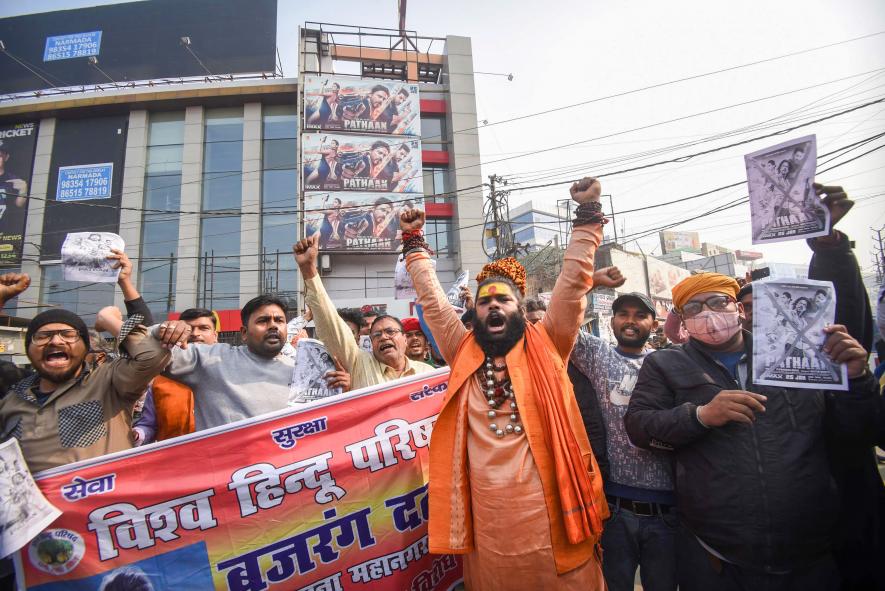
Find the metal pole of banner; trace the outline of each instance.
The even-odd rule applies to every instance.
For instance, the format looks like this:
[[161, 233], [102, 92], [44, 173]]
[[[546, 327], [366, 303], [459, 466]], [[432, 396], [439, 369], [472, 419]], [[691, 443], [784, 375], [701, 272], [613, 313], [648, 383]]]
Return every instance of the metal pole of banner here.
[[173, 300], [174, 267], [174, 252], [170, 252], [169, 263], [170, 268], [169, 269], [168, 293], [167, 296], [167, 311], [171, 311], [174, 305]]

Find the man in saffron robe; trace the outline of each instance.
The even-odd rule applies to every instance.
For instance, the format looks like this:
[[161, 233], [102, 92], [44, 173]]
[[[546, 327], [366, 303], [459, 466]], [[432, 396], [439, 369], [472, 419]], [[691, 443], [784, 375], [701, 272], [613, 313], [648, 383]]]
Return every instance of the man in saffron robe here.
[[499, 589], [602, 590], [604, 585], [597, 545], [608, 510], [599, 474], [565, 367], [585, 311], [585, 295], [593, 284], [594, 254], [603, 234], [599, 181], [587, 178], [572, 186], [571, 195], [579, 204], [571, 239], [546, 317], [534, 325], [526, 323], [521, 301], [525, 291], [525, 270], [512, 258], [488, 264], [479, 275], [473, 331], [466, 330], [438, 281], [421, 234], [425, 215], [419, 211], [403, 212], [401, 219], [407, 268], [412, 277], [427, 325], [452, 369], [448, 391], [434, 429], [430, 446], [429, 543], [431, 552], [464, 554], [465, 584], [472, 591]]

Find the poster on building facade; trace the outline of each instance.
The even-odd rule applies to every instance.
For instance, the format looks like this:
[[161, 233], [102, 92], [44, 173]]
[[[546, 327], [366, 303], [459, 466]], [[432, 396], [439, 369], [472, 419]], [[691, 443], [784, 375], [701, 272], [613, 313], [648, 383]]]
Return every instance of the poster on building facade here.
[[47, 499], [62, 510], [62, 515], [15, 555], [19, 587], [35, 591], [98, 591], [110, 589], [144, 589], [186, 591], [289, 591], [396, 590], [448, 591], [462, 578], [459, 557], [428, 554], [427, 448], [446, 389], [448, 370], [439, 370], [119, 453], [57, 468], [37, 475], [37, 483]]
[[400, 216], [403, 212], [414, 209], [424, 210], [423, 195], [395, 195], [380, 193], [307, 193], [304, 198], [305, 236], [319, 235], [319, 247], [321, 251], [372, 252], [393, 253], [401, 248]]
[[344, 131], [356, 133], [374, 133], [388, 135], [421, 136], [419, 88], [417, 84], [399, 81], [348, 78], [337, 76], [309, 76], [304, 77], [304, 121], [303, 128], [307, 130]]
[[619, 294], [635, 292], [645, 294], [649, 293], [645, 261], [641, 254], [633, 253], [615, 249], [611, 249], [610, 252], [612, 266], [617, 266], [626, 280], [622, 286], [615, 288], [615, 292]]
[[756, 244], [811, 238], [828, 234], [830, 226], [829, 212], [815, 193], [813, 187], [816, 164], [816, 136], [812, 135], [788, 141], [750, 154], [745, 156], [751, 212], [752, 242]]
[[12, 267], [21, 265], [21, 255], [26, 225], [31, 176], [37, 137], [37, 125], [31, 121], [0, 126], [0, 267]]
[[844, 364], [834, 364], [823, 350], [826, 334], [823, 329], [835, 320], [835, 291], [831, 282], [808, 280], [766, 280], [753, 282], [753, 384], [798, 388], [817, 388], [833, 390], [848, 390], [847, 370]]
[[303, 191], [404, 193], [423, 194], [423, 182], [421, 144], [420, 139], [339, 134], [319, 134], [307, 133], [302, 135]]

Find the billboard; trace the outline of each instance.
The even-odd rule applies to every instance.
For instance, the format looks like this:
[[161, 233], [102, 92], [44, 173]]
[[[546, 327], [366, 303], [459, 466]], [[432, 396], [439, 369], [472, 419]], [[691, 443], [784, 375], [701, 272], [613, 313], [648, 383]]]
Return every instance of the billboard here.
[[351, 79], [342, 77], [320, 76], [304, 76], [304, 121], [303, 126], [304, 130], [343, 131], [358, 133], [375, 133], [391, 135], [421, 136], [420, 109], [418, 84], [377, 80]]
[[383, 137], [359, 135], [306, 133], [302, 135], [303, 191], [404, 193], [423, 194], [421, 143], [419, 139], [407, 139], [393, 136]]
[[701, 245], [698, 232], [682, 232], [678, 231], [664, 230], [659, 233], [662, 250], [662, 254], [681, 251], [700, 252]]
[[690, 271], [651, 257], [646, 257], [649, 289], [649, 295], [653, 298], [659, 298], [672, 300], [672, 288], [686, 277], [690, 276]]
[[37, 124], [33, 122], [23, 122], [0, 126], [0, 202], [0, 258], [0, 267], [20, 266], [22, 248], [26, 226], [29, 193], [37, 136]]
[[61, 258], [61, 247], [67, 234], [73, 232], [105, 232], [118, 233], [128, 116], [109, 116], [81, 119], [59, 119], [56, 124], [45, 208], [41, 249], [41, 260], [57, 260]]
[[19, 588], [40, 591], [96, 591], [108, 589], [144, 589], [194, 591], [402, 589], [428, 591], [452, 589], [461, 577], [461, 561], [453, 555], [429, 555], [427, 532], [428, 446], [449, 378], [446, 369], [329, 398], [166, 441], [57, 468], [37, 475], [37, 485], [62, 515], [15, 555]]
[[[102, 72], [117, 82], [254, 72], [272, 72], [276, 70], [276, 0], [150, 0], [34, 14], [0, 19], [0, 36], [8, 52], [19, 59], [0, 59], [0, 95], [58, 87], [104, 84], [109, 82]], [[98, 69], [88, 61], [90, 57], [97, 59]], [[39, 67], [26, 68], [18, 61]], [[181, 38], [190, 39], [186, 46]], [[32, 70], [42, 73], [38, 77]]]
[[362, 251], [391, 253], [399, 250], [401, 239], [399, 220], [400, 214], [409, 209], [423, 209], [423, 196], [393, 195], [382, 193], [307, 193], [305, 197], [305, 236], [310, 237], [319, 233], [319, 246], [322, 251]]

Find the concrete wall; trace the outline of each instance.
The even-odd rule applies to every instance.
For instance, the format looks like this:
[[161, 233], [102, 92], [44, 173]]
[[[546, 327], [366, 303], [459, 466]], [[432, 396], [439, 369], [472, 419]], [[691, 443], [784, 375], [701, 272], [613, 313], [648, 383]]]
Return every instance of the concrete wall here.
[[482, 175], [478, 134], [471, 38], [456, 36], [446, 36], [446, 51], [443, 76], [449, 90], [447, 113], [448, 122], [450, 167], [450, 186], [458, 191], [455, 201], [454, 240], [458, 248], [458, 267], [478, 272], [487, 261], [482, 246], [483, 200]]
[[[202, 106], [192, 106], [186, 108], [182, 164], [181, 211], [198, 212], [201, 208], [203, 159], [204, 117], [204, 110]], [[177, 268], [175, 302], [175, 308], [179, 311], [196, 306], [196, 293], [198, 286], [200, 231], [200, 215], [196, 213], [182, 213], [179, 219], [179, 232], [177, 248]]]
[[242, 191], [240, 253], [240, 307], [253, 298], [258, 295], [260, 283], [261, 223], [260, 211], [261, 195], [262, 143], [262, 103], [248, 103], [244, 105], [243, 126], [244, 133], [242, 171]]
[[[148, 137], [148, 112], [144, 110], [134, 110], [130, 112], [125, 154], [121, 203], [119, 234], [126, 245], [125, 250], [132, 260], [133, 266], [133, 280], [137, 282], [138, 273], [140, 265], [138, 259], [141, 251], [142, 213], [139, 209], [143, 207]], [[114, 305], [122, 309], [124, 305], [122, 293], [116, 289], [115, 294]]]

